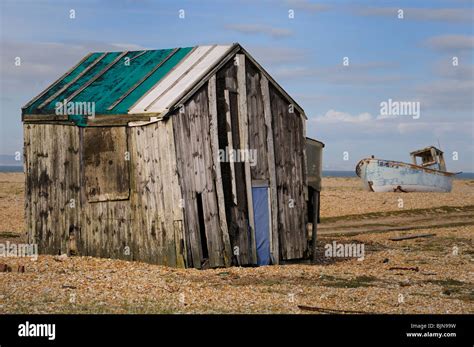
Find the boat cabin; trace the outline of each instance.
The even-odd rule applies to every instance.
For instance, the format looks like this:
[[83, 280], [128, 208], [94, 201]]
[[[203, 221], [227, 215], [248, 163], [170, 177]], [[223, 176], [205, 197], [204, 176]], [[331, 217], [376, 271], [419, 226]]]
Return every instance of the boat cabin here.
[[437, 148], [433, 146], [430, 146], [423, 149], [411, 152], [410, 154], [413, 164], [419, 166], [435, 170], [446, 171], [446, 166], [442, 151]]

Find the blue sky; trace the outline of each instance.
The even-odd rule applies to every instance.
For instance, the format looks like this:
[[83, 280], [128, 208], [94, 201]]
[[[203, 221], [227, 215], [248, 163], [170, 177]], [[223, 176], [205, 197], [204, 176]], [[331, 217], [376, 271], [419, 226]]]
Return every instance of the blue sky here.
[[[203, 44], [240, 42], [305, 110], [308, 117], [307, 134], [325, 142], [324, 169], [352, 170], [359, 159], [371, 155], [387, 159], [408, 161], [408, 151], [440, 143], [450, 171], [474, 172], [474, 56], [473, 1], [313, 1], [300, 0], [278, 1], [145, 1], [120, 0], [116, 1], [47, 1], [1, 0], [0, 31], [1, 56], [0, 125], [0, 154], [11, 154], [22, 149], [20, 108], [90, 51], [165, 48]], [[420, 119], [409, 116], [380, 117], [380, 103], [389, 100], [420, 103]], [[21, 66], [15, 66], [15, 57], [21, 57]], [[349, 57], [349, 66], [343, 66], [343, 57]], [[75, 19], [69, 18], [71, 8], [75, 11]], [[184, 10], [185, 19], [179, 18], [179, 10]], [[453, 57], [458, 58], [458, 65], [453, 67]], [[403, 19], [398, 18], [399, 9], [403, 10]], [[294, 10], [294, 18], [289, 18], [289, 10]], [[348, 152], [350, 160], [344, 160], [344, 152]], [[458, 160], [453, 160], [453, 152], [458, 152]]]

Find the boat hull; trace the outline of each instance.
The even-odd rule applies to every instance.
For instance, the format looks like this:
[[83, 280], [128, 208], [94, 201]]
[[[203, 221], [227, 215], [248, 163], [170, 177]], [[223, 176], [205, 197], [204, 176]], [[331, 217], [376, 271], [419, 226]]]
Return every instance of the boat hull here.
[[356, 170], [357, 174], [362, 180], [365, 189], [369, 191], [380, 192], [392, 192], [396, 191], [409, 192], [450, 192], [452, 188], [453, 173], [446, 172], [424, 168], [416, 165], [399, 162], [377, 159], [363, 159], [358, 164]]

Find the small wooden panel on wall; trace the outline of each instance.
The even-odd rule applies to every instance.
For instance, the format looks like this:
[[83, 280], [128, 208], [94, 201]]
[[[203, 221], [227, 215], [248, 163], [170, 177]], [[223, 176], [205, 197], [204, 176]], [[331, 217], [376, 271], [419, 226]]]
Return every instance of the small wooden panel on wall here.
[[83, 154], [83, 165], [85, 181], [86, 195], [89, 202], [120, 200], [128, 199], [130, 194], [129, 173], [129, 161], [130, 155], [128, 154], [126, 127], [89, 127], [84, 129]]

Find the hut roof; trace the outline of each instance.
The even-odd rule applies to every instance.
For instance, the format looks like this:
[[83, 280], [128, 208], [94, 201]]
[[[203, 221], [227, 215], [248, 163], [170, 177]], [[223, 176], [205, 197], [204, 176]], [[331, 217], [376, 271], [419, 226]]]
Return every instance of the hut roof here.
[[[228, 61], [237, 51], [243, 51], [259, 68], [264, 69], [238, 44], [231, 45], [209, 45], [169, 49], [116, 52], [100, 52], [90, 53], [49, 87], [22, 108], [22, 115], [54, 115], [58, 103], [73, 102], [94, 102], [95, 114], [100, 115], [107, 115], [146, 114], [163, 116], [176, 107], [186, 101], [193, 91], [207, 81], [211, 73]], [[298, 111], [304, 115], [304, 110], [265, 72], [269, 81], [275, 85], [281, 93], [293, 103]]]

